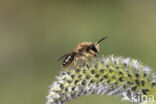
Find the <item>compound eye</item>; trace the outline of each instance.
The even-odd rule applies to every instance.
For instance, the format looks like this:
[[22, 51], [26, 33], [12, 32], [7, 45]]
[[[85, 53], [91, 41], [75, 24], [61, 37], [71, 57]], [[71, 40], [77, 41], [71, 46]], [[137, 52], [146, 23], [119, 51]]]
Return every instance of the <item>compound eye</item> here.
[[90, 46], [90, 49], [93, 49], [94, 45], [92, 43]]
[[95, 46], [92, 44], [91, 46], [90, 44], [90, 49], [97, 53], [98, 52]]

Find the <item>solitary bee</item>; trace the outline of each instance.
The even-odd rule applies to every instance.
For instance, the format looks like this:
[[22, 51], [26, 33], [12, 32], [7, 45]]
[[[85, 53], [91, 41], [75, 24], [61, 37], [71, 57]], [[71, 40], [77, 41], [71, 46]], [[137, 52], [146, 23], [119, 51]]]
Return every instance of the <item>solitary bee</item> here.
[[67, 68], [69, 65], [73, 63], [75, 68], [77, 59], [82, 59], [86, 61], [86, 64], [88, 64], [87, 59], [87, 57], [91, 56], [95, 56], [96, 57], [99, 52], [99, 43], [108, 37], [106, 36], [102, 38], [97, 42], [93, 43], [89, 42], [83, 42], [79, 44], [78, 44], [77, 48], [66, 54], [65, 54], [58, 59], [58, 61], [62, 59], [63, 59], [62, 65], [63, 69]]

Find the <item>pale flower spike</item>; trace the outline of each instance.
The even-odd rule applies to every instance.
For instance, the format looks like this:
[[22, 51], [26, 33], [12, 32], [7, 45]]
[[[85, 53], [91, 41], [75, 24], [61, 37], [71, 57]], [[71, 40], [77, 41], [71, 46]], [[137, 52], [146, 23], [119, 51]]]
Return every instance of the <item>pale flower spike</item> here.
[[[141, 104], [155, 104], [156, 102], [156, 77], [153, 73], [153, 72], [149, 67], [145, 66], [137, 60], [129, 58], [118, 57], [112, 56], [107, 56], [109, 57], [105, 57], [97, 58], [96, 61], [90, 61], [89, 63], [90, 67], [88, 68], [84, 61], [79, 63], [76, 70], [72, 68], [67, 72], [68, 71], [61, 71], [59, 76], [56, 77], [56, 81], [50, 86], [49, 94], [47, 97], [47, 103], [45, 104], [64, 104], [67, 102], [80, 96], [94, 94], [102, 95], [105, 94], [110, 95], [108, 96], [114, 95], [122, 97], [122, 100], [125, 100], [129, 102]], [[143, 96], [144, 97], [143, 99], [139, 99]], [[146, 98], [150, 98], [148, 99], [144, 99]]]

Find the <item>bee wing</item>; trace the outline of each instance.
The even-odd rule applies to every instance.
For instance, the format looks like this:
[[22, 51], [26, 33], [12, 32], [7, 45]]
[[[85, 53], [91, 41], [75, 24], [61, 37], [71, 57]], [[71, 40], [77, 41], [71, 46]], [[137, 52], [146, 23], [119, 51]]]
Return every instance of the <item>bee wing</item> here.
[[65, 54], [58, 59], [58, 61], [59, 61], [64, 58], [64, 57], [69, 56], [75, 52], [76, 51], [81, 49], [83, 48], [79, 48], [75, 49], [66, 54]]
[[72, 51], [70, 52], [66, 54], [65, 54], [58, 59], [58, 61], [59, 61], [65, 57], [70, 55], [74, 52]]

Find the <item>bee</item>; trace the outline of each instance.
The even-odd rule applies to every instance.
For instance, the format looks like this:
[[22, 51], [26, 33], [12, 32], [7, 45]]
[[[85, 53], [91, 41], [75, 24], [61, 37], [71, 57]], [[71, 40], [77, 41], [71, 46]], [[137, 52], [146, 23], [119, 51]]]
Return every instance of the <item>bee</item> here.
[[99, 40], [100, 41], [94, 43], [90, 42], [83, 42], [79, 44], [78, 44], [77, 48], [65, 54], [58, 59], [58, 61], [62, 59], [63, 59], [62, 64], [62, 68], [65, 69], [69, 67], [73, 62], [74, 65], [74, 69], [76, 65], [76, 61], [79, 59], [85, 60], [87, 65], [88, 63], [87, 58], [90, 56], [94, 56], [96, 57], [99, 52], [99, 43], [108, 37], [106, 36], [102, 38]]

